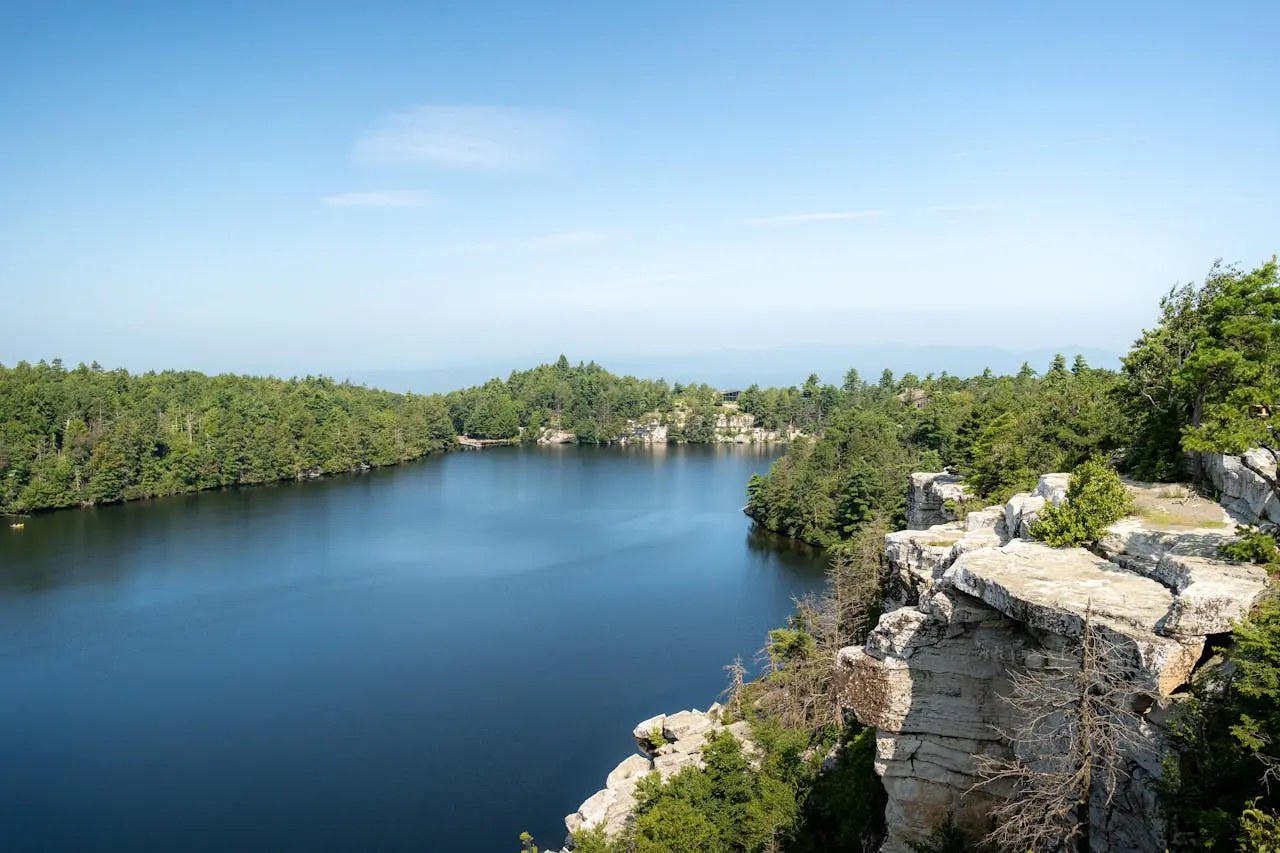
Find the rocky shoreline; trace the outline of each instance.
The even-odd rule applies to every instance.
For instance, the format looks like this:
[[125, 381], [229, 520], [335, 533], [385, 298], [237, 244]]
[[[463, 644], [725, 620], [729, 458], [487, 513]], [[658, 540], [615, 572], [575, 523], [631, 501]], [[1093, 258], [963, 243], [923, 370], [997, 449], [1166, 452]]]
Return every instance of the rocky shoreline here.
[[[711, 441], [704, 443], [729, 444], [762, 444], [791, 441], [804, 435], [801, 430], [793, 428], [778, 430], [754, 426], [755, 417], [748, 414], [719, 414], [716, 420]], [[610, 439], [607, 443], [664, 445], [676, 441], [671, 430], [672, 425], [680, 426], [683, 422], [677, 417], [673, 422], [657, 416], [642, 420], [629, 420], [625, 431]], [[577, 438], [573, 432], [556, 427], [543, 428], [537, 440], [539, 445], [576, 443]]]
[[[912, 473], [908, 489], [908, 528], [885, 536], [884, 553], [888, 569], [883, 614], [863, 645], [841, 649], [835, 665], [841, 705], [877, 732], [875, 769], [887, 793], [885, 853], [906, 853], [948, 821], [976, 839], [990, 830], [991, 813], [1009, 794], [981, 785], [980, 761], [1012, 758], [1011, 745], [999, 734], [1020, 724], [1015, 712], [999, 698], [1010, 693], [1010, 671], [1034, 671], [1080, 636], [1088, 619], [1112, 641], [1132, 677], [1131, 706], [1143, 709], [1140, 733], [1124, 756], [1129, 773], [1116, 799], [1090, 803], [1095, 853], [1157, 853], [1166, 848], [1155, 795], [1165, 753], [1162, 725], [1188, 685], [1214, 669], [1213, 646], [1267, 593], [1270, 581], [1264, 568], [1223, 559], [1218, 547], [1237, 538], [1236, 523], [1273, 527], [1280, 522], [1280, 507], [1263, 481], [1233, 456], [1203, 459], [1205, 473], [1221, 503], [1169, 484], [1128, 483], [1136, 512], [1113, 525], [1093, 548], [1052, 548], [1028, 536], [1042, 509], [1066, 502], [1070, 474], [1043, 474], [1033, 492], [1014, 495], [1006, 504], [974, 509], [965, 485], [951, 473]], [[573, 849], [572, 833], [599, 827], [611, 838], [630, 825], [638, 782], [655, 771], [664, 781], [686, 766], [702, 767], [701, 748], [713, 732], [726, 730], [755, 753], [747, 722], [724, 723], [721, 706], [691, 710], [644, 719], [632, 730], [639, 750], [616, 765], [603, 787], [564, 820], [569, 834], [563, 853]], [[1264, 458], [1248, 462], [1276, 476]]]
[[587, 798], [577, 810], [564, 818], [568, 835], [562, 853], [573, 850], [573, 833], [600, 827], [610, 838], [622, 832], [632, 820], [636, 789], [641, 779], [655, 772], [664, 782], [687, 766], [703, 767], [702, 748], [712, 734], [724, 730], [739, 740], [747, 756], [758, 751], [750, 738], [750, 728], [746, 721], [724, 723], [724, 708], [714, 703], [707, 711], [687, 710], [654, 716], [638, 723], [632, 731], [638, 751], [626, 757], [607, 775], [604, 788]]
[[[1033, 671], [1080, 636], [1087, 618], [1111, 639], [1131, 674], [1131, 704], [1144, 709], [1141, 734], [1124, 755], [1130, 773], [1116, 799], [1090, 804], [1094, 853], [1158, 853], [1166, 848], [1154, 793], [1164, 757], [1161, 723], [1182, 695], [1182, 688], [1213, 663], [1205, 648], [1228, 632], [1266, 592], [1269, 577], [1262, 567], [1231, 562], [1219, 556], [1219, 546], [1236, 538], [1235, 520], [1257, 523], [1268, 509], [1256, 488], [1237, 480], [1220, 489], [1235, 517], [1220, 505], [1175, 486], [1129, 483], [1139, 513], [1112, 525], [1094, 549], [1050, 547], [1026, 537], [1042, 507], [1065, 502], [1069, 475], [1045, 474], [1035, 490], [958, 518], [939, 496], [939, 485], [953, 494], [962, 485], [949, 475], [914, 474], [911, 483], [914, 528], [887, 534], [884, 551], [889, 569], [884, 613], [864, 645], [841, 649], [837, 662], [842, 704], [877, 732], [876, 769], [887, 792], [885, 853], [908, 853], [937, 827], [950, 820], [973, 838], [989, 831], [990, 813], [1009, 794], [980, 784], [982, 759], [1009, 760], [1014, 752], [999, 732], [1015, 730], [1021, 722], [1015, 709], [1000, 699], [1011, 691], [1010, 672]], [[1218, 472], [1239, 469], [1228, 462]]]

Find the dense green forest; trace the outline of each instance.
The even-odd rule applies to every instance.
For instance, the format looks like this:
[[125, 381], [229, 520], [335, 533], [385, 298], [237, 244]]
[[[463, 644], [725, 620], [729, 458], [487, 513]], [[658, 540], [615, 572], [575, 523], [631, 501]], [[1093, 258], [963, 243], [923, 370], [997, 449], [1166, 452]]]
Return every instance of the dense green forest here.
[[180, 372], [131, 375], [123, 370], [104, 371], [95, 366], [66, 370], [58, 361], [0, 369], [0, 510], [17, 511], [110, 502], [356, 470], [410, 460], [449, 447], [456, 434], [442, 398], [386, 393], [321, 378], [285, 380]]
[[1118, 393], [1123, 379], [1113, 371], [1091, 368], [1079, 356], [1070, 365], [1059, 355], [1040, 376], [1028, 364], [1015, 376], [986, 375], [967, 379], [945, 376], [919, 378], [910, 374], [896, 379], [886, 371], [877, 384], [867, 384], [852, 374], [838, 391], [822, 434], [816, 440], [796, 442], [766, 477], [754, 478], [749, 487], [749, 512], [766, 528], [819, 545], [834, 545], [853, 536], [874, 516], [900, 521], [907, 473], [953, 466], [985, 497], [997, 501], [1033, 485], [1041, 472], [1071, 469], [1095, 452], [1113, 450], [1123, 445], [1128, 427]]
[[1188, 451], [1240, 452], [1258, 446], [1280, 456], [1280, 291], [1275, 260], [1249, 272], [1216, 264], [1203, 284], [1178, 287], [1162, 300], [1157, 325], [1139, 336], [1119, 372], [1092, 368], [1081, 358], [1057, 357], [1039, 373], [1028, 364], [1015, 376], [894, 378], [888, 371], [872, 386], [851, 373], [824, 415], [825, 430], [813, 441], [797, 441], [767, 475], [749, 485], [749, 512], [766, 528], [816, 544], [831, 546], [851, 538], [873, 516], [897, 519], [905, 498], [903, 486], [908, 471], [954, 468], [986, 502], [996, 503], [1033, 486], [1040, 472], [1071, 470], [1095, 453], [1113, 456], [1117, 467], [1141, 479], [1171, 481], [1188, 477]]
[[[721, 405], [721, 392], [705, 384], [670, 384], [665, 381], [613, 375], [593, 362], [572, 367], [563, 355], [558, 362], [511, 373], [506, 380], [494, 379], [478, 387], [448, 393], [446, 400], [458, 432], [477, 438], [502, 439], [537, 433], [549, 426], [573, 433], [579, 442], [607, 441], [625, 433], [630, 421], [652, 418], [666, 425], [673, 440], [697, 443], [712, 440], [717, 418], [731, 411]], [[755, 384], [741, 393], [737, 410], [754, 416], [755, 425], [772, 430], [798, 429], [809, 432], [820, 428], [838, 400], [838, 388], [819, 385], [818, 377], [811, 375], [802, 387], [760, 389]]]
[[[953, 466], [987, 503], [1031, 487], [1041, 472], [1073, 469], [1075, 514], [1098, 512], [1099, 518], [1050, 516], [1043, 538], [1074, 543], [1124, 511], [1116, 468], [1145, 479], [1182, 480], [1195, 475], [1195, 451], [1236, 453], [1259, 447], [1280, 462], [1280, 284], [1275, 259], [1251, 271], [1215, 265], [1203, 284], [1178, 287], [1162, 300], [1156, 325], [1141, 334], [1117, 372], [1058, 356], [1040, 373], [1027, 364], [1016, 376], [894, 376], [887, 371], [872, 385], [851, 371], [839, 389], [812, 381], [789, 405], [801, 406], [816, 436], [794, 442], [766, 476], [750, 481], [748, 510], [762, 526], [825, 547], [832, 558], [826, 595], [799, 602], [788, 626], [770, 632], [763, 652], [770, 664], [762, 678], [743, 684], [734, 665], [727, 713], [749, 720], [762, 753], [757, 764], [745, 759], [729, 737], [715, 740], [705, 751], [706, 767], [684, 769], [664, 785], [650, 778], [638, 792], [634, 823], [619, 839], [588, 832], [576, 840], [583, 853], [757, 853], [878, 849], [883, 836], [883, 789], [873, 770], [875, 732], [841, 716], [832, 684], [835, 656], [841, 646], [861, 643], [878, 616], [883, 533], [900, 525], [908, 472]], [[1173, 746], [1161, 790], [1171, 850], [1270, 853], [1280, 845], [1280, 598], [1262, 602], [1171, 715]], [[1274, 535], [1254, 530], [1223, 556], [1266, 563], [1280, 575]], [[945, 824], [917, 850], [932, 853], [988, 850], [982, 839], [967, 839]], [[764, 420], [780, 397], [754, 388], [740, 403]], [[831, 770], [819, 773], [816, 759], [835, 743], [843, 745]], [[1280, 481], [1267, 479], [1279, 499]]]
[[[0, 513], [96, 504], [355, 471], [407, 461], [455, 447], [455, 436], [534, 441], [548, 428], [567, 431], [580, 443], [608, 442], [626, 434], [630, 424], [650, 419], [666, 425], [671, 442], [713, 442], [718, 417], [735, 411], [722, 405], [720, 392], [704, 384], [685, 385], [612, 374], [595, 363], [571, 365], [563, 355], [558, 361], [443, 395], [394, 394], [317, 376], [288, 380], [180, 371], [138, 374], [81, 365], [68, 371], [58, 360], [0, 368]], [[828, 411], [819, 403], [832, 388], [816, 393], [816, 376], [803, 388], [744, 391], [744, 410], [772, 428], [817, 429]]]

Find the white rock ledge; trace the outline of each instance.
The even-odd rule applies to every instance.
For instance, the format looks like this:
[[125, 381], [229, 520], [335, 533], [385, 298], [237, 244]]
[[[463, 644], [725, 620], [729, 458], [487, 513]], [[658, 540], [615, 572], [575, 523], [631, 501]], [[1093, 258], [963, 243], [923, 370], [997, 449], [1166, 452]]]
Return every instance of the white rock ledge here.
[[[1044, 507], [1065, 503], [1070, 480], [1068, 474], [1043, 475], [1034, 491], [959, 519], [946, 517], [943, 498], [966, 494], [953, 475], [912, 474], [908, 496], [910, 530], [887, 534], [885, 611], [863, 645], [841, 649], [836, 663], [841, 702], [865, 724], [877, 727], [877, 768], [888, 796], [886, 853], [905, 853], [947, 819], [975, 838], [988, 832], [990, 810], [1009, 794], [978, 784], [974, 761], [977, 756], [1009, 757], [1009, 748], [997, 732], [1019, 724], [1003, 697], [1011, 690], [1010, 673], [1043, 667], [1047, 655], [1065, 650], [1080, 635], [1086, 615], [1109, 634], [1136, 669], [1132, 700], [1138, 708], [1155, 705], [1145, 725], [1153, 735], [1126, 757], [1132, 774], [1110, 808], [1096, 807], [1091, 814], [1093, 853], [1158, 853], [1166, 848], [1153, 794], [1163, 755], [1158, 722], [1173, 693], [1189, 681], [1210, 635], [1226, 633], [1264, 594], [1269, 581], [1264, 569], [1220, 559], [1219, 547], [1235, 537], [1233, 518], [1280, 521], [1280, 515], [1238, 461], [1210, 463], [1231, 515], [1200, 505], [1181, 517], [1173, 505], [1164, 525], [1133, 516], [1111, 526], [1094, 552], [1078, 548], [1055, 549], [1025, 537]], [[1132, 484], [1150, 500], [1161, 488]], [[1179, 527], [1175, 515], [1201, 527]]]

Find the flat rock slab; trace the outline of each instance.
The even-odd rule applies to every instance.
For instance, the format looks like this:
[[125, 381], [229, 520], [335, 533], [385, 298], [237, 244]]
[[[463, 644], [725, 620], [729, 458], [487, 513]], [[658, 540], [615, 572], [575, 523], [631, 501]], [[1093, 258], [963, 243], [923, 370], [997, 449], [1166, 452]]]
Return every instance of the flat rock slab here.
[[1258, 566], [1167, 553], [1158, 563], [1157, 574], [1172, 581], [1177, 592], [1175, 603], [1162, 627], [1164, 633], [1177, 636], [1200, 636], [1225, 633], [1231, 630], [1233, 622], [1241, 620], [1262, 597], [1269, 582], [1267, 571]]
[[1132, 641], [1139, 665], [1149, 679], [1149, 689], [1166, 696], [1186, 681], [1203, 647], [1203, 636], [1172, 638], [1162, 636], [1166, 620], [1175, 604], [1175, 593], [1155, 580], [1125, 570], [1080, 548], [1055, 549], [1034, 541], [1016, 540], [1001, 548], [971, 552], [960, 557], [944, 576], [957, 590], [975, 596], [1011, 619], [1064, 637], [1080, 636], [1087, 611], [1103, 626]]
[[716, 724], [706, 713], [694, 710], [687, 710], [665, 716], [662, 728], [664, 738], [670, 742], [677, 742], [694, 735], [704, 734], [714, 728]]
[[1162, 529], [1158, 527], [1154, 528], [1141, 519], [1128, 517], [1110, 526], [1098, 543], [1099, 549], [1109, 557], [1122, 556], [1158, 559], [1169, 553], [1196, 557], [1215, 558], [1220, 546], [1235, 539], [1234, 525], [1211, 528]]
[[1174, 594], [1157, 581], [1125, 570], [1081, 548], [1052, 548], [1039, 543], [1018, 540], [998, 549], [977, 550], [962, 555], [945, 575], [960, 591], [976, 596], [1009, 617], [1063, 636], [1079, 636], [1085, 612], [1091, 610], [1096, 617], [1153, 634], [1173, 603]]

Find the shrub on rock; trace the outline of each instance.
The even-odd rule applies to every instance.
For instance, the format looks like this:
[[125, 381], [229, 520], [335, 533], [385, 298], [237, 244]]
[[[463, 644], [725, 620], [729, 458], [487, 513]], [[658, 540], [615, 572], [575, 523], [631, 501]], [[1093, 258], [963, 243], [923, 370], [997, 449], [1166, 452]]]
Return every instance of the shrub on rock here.
[[1046, 506], [1031, 529], [1031, 536], [1055, 547], [1073, 547], [1098, 540], [1109, 526], [1130, 512], [1132, 508], [1132, 499], [1117, 473], [1109, 467], [1102, 456], [1095, 455], [1073, 470], [1066, 503], [1059, 506]]

